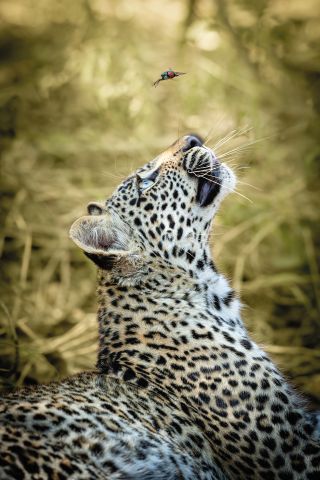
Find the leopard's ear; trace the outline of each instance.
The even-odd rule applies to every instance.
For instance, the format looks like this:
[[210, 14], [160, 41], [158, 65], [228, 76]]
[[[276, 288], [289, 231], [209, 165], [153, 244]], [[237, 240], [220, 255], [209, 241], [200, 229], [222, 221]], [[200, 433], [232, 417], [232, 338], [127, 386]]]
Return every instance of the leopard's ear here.
[[121, 255], [128, 253], [120, 247], [122, 247], [116, 231], [113, 227], [111, 220], [105, 215], [90, 215], [81, 217], [73, 223], [70, 229], [70, 237], [84, 252], [88, 257], [102, 269], [111, 269], [116, 258]]
[[141, 273], [144, 261], [140, 254], [136, 250], [133, 241], [127, 226], [125, 224], [117, 222], [106, 213], [102, 215], [91, 215], [81, 217], [73, 223], [70, 229], [70, 237], [99, 268], [110, 271], [113, 278], [123, 282]]

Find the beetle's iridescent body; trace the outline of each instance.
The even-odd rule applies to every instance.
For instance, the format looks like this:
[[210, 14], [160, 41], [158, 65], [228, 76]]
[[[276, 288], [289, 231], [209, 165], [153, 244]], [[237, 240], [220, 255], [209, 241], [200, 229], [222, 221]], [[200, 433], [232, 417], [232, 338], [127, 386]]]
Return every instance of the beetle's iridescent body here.
[[171, 68], [166, 71], [162, 73], [161, 72], [161, 77], [152, 84], [156, 87], [161, 81], [166, 80], [172, 79], [179, 76], [186, 74], [185, 72], [181, 72], [173, 71]]

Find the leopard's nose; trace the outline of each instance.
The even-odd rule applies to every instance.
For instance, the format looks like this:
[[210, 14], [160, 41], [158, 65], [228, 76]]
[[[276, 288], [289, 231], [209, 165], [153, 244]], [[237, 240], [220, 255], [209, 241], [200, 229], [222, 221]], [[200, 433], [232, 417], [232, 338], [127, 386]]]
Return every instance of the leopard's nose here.
[[181, 151], [186, 152], [195, 147], [200, 147], [203, 145], [203, 141], [199, 136], [193, 135], [189, 135], [184, 138], [184, 144]]

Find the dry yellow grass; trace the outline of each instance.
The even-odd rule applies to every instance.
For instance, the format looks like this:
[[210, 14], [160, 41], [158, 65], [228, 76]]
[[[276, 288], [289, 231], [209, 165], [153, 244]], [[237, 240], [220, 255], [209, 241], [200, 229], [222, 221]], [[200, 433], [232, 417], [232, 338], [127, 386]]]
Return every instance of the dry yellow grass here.
[[[263, 2], [228, 1], [112, 1], [90, 0], [75, 2], [18, 0], [0, 3], [0, 49], [2, 58], [0, 104], [2, 223], [0, 245], [1, 256], [0, 353], [1, 380], [4, 387], [46, 381], [93, 366], [97, 348], [94, 292], [95, 270], [68, 240], [68, 227], [84, 210], [87, 202], [105, 198], [130, 171], [156, 154], [181, 135], [194, 130], [207, 137], [210, 147], [229, 132], [249, 126], [253, 128], [222, 146], [219, 151], [221, 155], [244, 143], [253, 146], [241, 152], [234, 151], [224, 158], [237, 170], [240, 181], [237, 194], [230, 196], [223, 207], [211, 239], [217, 263], [229, 275], [245, 302], [244, 316], [249, 329], [301, 389], [316, 400], [320, 401], [319, 244], [319, 211], [318, 192], [319, 170], [319, 60], [316, 55], [320, 35], [313, 0], [287, 2], [267, 0]], [[168, 66], [189, 73], [183, 77], [152, 88], [152, 83]]]

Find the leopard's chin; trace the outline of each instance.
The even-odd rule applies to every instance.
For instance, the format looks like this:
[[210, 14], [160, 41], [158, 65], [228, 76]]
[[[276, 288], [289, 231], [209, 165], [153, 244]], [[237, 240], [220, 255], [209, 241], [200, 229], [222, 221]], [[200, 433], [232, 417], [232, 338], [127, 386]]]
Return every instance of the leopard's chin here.
[[222, 198], [223, 198], [230, 193], [232, 193], [235, 189], [237, 181], [236, 175], [234, 173], [226, 164], [222, 163], [220, 166], [220, 172], [221, 190], [221, 194]]

